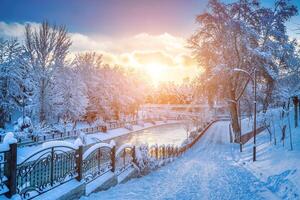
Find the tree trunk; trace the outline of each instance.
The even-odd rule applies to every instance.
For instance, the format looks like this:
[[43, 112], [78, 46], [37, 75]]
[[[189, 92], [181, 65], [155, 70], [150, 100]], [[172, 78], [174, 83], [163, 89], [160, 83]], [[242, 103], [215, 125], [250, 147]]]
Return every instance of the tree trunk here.
[[6, 120], [5, 110], [2, 108], [0, 108], [0, 128], [4, 128]]
[[269, 80], [267, 84], [267, 88], [265, 92], [265, 94], [266, 94], [264, 99], [263, 100], [263, 113], [266, 113], [267, 110], [269, 105], [272, 98], [272, 95], [274, 87], [274, 82], [271, 80]]
[[292, 151], [293, 149], [292, 134], [291, 130], [290, 115], [290, 98], [288, 101], [288, 110], [287, 114], [288, 120], [289, 131], [290, 137], [290, 147]]
[[46, 117], [44, 116], [46, 116], [45, 113], [45, 83], [44, 78], [42, 81], [41, 79], [40, 98], [40, 112], [39, 121], [40, 123], [44, 122]]
[[231, 116], [231, 121], [232, 127], [234, 134], [234, 140], [235, 142], [239, 142], [240, 129], [239, 122], [238, 112], [236, 103], [232, 102], [231, 102], [229, 107]]
[[298, 105], [299, 101], [298, 96], [294, 96], [293, 98], [294, 110], [294, 117], [295, 127], [298, 127]]
[[[298, 116], [300, 116], [300, 102], [298, 98]], [[300, 120], [299, 121], [300, 117], [298, 117], [299, 122]]]

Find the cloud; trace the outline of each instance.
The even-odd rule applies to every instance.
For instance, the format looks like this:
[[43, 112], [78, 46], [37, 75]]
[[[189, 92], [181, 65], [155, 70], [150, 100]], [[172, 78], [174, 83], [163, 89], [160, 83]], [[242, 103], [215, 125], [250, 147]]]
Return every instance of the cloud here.
[[181, 61], [180, 61], [182, 65], [182, 66], [186, 67], [190, 67], [197, 66], [198, 64], [196, 60], [191, 56], [186, 54], [182, 54], [180, 57]]
[[[170, 68], [170, 73], [188, 74], [197, 68], [197, 62], [190, 56], [191, 54], [190, 50], [186, 46], [186, 39], [172, 35], [168, 33], [153, 35], [146, 33], [141, 33], [128, 37], [124, 38], [99, 35], [88, 35], [80, 33], [71, 32], [69, 34], [72, 41], [72, 45], [70, 49], [71, 54], [70, 57], [74, 57], [75, 54], [81, 52], [92, 51], [97, 52], [103, 55], [103, 62], [108, 64], [125, 66], [130, 67], [142, 67], [146, 68], [154, 65], [161, 66], [165, 68]], [[25, 24], [30, 23], [35, 29], [40, 25], [34, 22], [18, 23], [8, 23], [0, 21], [0, 37], [6, 38], [13, 37], [19, 38], [20, 40], [24, 40], [24, 34]], [[190, 69], [190, 72], [182, 72]]]
[[22, 24], [20, 23], [8, 23], [1, 21], [0, 22], [0, 37], [9, 39], [10, 38], [17, 38], [22, 40], [24, 37], [25, 29], [25, 25], [28, 24], [33, 25], [31, 26], [35, 28], [39, 25], [38, 23], [30, 22], [26, 22]]
[[141, 65], [154, 64], [159, 64], [172, 67], [177, 65], [177, 64], [173, 58], [169, 55], [161, 51], [150, 51], [144, 52], [146, 51], [143, 51], [139, 52], [134, 52], [133, 55], [134, 59]]

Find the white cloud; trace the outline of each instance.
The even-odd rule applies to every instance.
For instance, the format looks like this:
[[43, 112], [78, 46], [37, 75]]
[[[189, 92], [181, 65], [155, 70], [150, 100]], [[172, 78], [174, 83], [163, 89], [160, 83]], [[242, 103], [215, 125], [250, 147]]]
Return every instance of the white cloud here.
[[26, 24], [30, 24], [34, 27], [38, 27], [39, 24], [38, 23], [30, 22], [22, 23], [24, 24], [18, 23], [6, 23], [2, 21], [0, 21], [0, 37], [5, 38], [14, 38], [23, 39], [24, 37], [25, 30], [25, 26]]
[[[170, 69], [170, 72], [179, 71], [178, 73], [187, 74], [181, 72], [187, 67], [191, 70], [195, 70], [197, 63], [190, 57], [190, 50], [186, 48], [186, 39], [172, 35], [168, 33], [165, 33], [157, 35], [153, 35], [146, 33], [141, 33], [131, 36], [132, 37], [121, 38], [99, 35], [86, 35], [79, 33], [70, 33], [72, 44], [70, 51], [72, 57], [77, 52], [94, 51], [103, 54], [104, 62], [109, 64], [136, 67], [150, 67], [154, 65], [163, 66]], [[16, 37], [23, 41], [24, 35], [25, 23], [6, 23], [0, 21], [0, 37], [8, 38], [11, 37]], [[31, 24], [35, 29], [40, 24], [32, 22], [26, 22]]]

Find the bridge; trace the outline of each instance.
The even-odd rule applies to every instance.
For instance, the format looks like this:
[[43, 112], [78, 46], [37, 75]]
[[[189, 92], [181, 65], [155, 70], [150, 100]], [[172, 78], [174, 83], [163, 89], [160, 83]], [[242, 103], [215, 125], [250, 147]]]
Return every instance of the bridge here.
[[155, 118], [165, 117], [169, 118], [174, 117], [188, 118], [186, 117], [192, 118], [196, 117], [202, 119], [206, 117], [218, 116], [219, 117], [224, 117], [228, 118], [229, 117], [229, 113], [226, 104], [218, 104], [211, 106], [210, 106], [206, 104], [145, 104], [140, 107], [140, 114], [141, 118], [150, 117], [148, 116]]

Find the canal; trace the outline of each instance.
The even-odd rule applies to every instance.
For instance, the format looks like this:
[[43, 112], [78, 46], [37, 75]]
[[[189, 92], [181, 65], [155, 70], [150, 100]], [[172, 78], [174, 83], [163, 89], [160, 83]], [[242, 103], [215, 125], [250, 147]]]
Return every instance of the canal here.
[[[161, 125], [134, 132], [121, 136], [118, 137], [113, 139], [116, 143], [117, 147], [125, 143], [128, 143], [133, 145], [138, 146], [142, 144], [148, 144], [149, 146], [157, 144], [158, 145], [164, 145], [162, 144], [169, 145], [167, 144], [174, 145], [181, 145], [183, 141], [187, 138], [187, 134], [183, 124], [179, 123], [174, 123], [176, 124], [169, 124]], [[109, 142], [110, 140], [106, 141]]]

